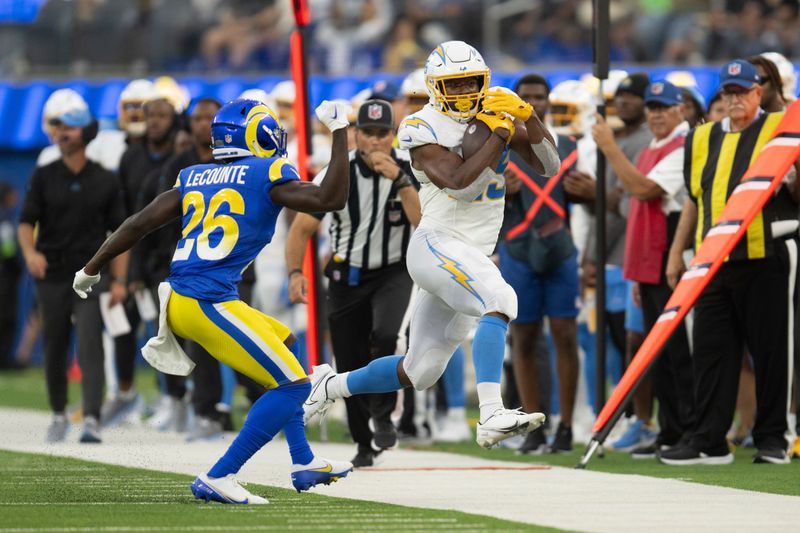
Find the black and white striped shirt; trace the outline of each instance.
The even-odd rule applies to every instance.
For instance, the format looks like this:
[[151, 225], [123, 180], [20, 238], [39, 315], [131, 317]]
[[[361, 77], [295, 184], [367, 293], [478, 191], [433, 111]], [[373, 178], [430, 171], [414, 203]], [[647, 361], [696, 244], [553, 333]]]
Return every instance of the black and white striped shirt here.
[[[344, 209], [332, 213], [332, 222], [330, 226], [331, 245], [333, 254], [353, 266], [367, 270], [382, 268], [404, 260], [412, 228], [402, 208], [402, 203], [393, 182], [371, 170], [355, 149], [349, 153], [350, 167], [350, 188], [348, 201]], [[405, 174], [412, 176], [408, 151], [393, 148], [392, 156]], [[327, 166], [315, 177], [314, 183], [321, 183], [327, 171]], [[316, 217], [321, 220], [326, 213], [317, 213]], [[412, 178], [417, 189], [419, 184]]]

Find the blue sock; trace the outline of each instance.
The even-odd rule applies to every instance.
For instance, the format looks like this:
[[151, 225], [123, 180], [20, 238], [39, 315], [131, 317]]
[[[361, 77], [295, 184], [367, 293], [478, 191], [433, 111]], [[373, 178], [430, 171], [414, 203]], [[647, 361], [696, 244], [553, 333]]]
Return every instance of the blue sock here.
[[473, 360], [475, 368], [477, 383], [487, 382], [500, 383], [501, 379], [505, 349], [505, 341], [508, 328], [508, 323], [498, 317], [490, 316], [483, 316], [479, 322], [473, 341]]
[[313, 460], [314, 456], [307, 439], [303, 418], [303, 409], [299, 408], [295, 414], [287, 423], [283, 430], [286, 438], [293, 464], [308, 464]]
[[392, 355], [379, 358], [372, 361], [366, 366], [350, 372], [347, 377], [347, 386], [351, 394], [356, 395], [358, 394], [392, 392], [403, 388], [397, 373], [397, 366], [404, 356], [398, 355]]
[[256, 401], [249, 412], [243, 428], [239, 434], [220, 460], [208, 472], [209, 477], [217, 478], [238, 472], [242, 465], [277, 434], [301, 408], [311, 391], [310, 382], [293, 385], [286, 385], [267, 391]]
[[464, 352], [460, 345], [455, 351], [444, 371], [443, 378], [443, 382], [446, 396], [447, 408], [454, 408], [465, 407], [466, 399], [464, 384]]

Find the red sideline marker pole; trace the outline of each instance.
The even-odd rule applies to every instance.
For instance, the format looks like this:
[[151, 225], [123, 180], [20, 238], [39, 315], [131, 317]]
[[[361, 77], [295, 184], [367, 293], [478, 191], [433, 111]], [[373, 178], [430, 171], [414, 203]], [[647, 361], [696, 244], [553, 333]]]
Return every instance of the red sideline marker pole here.
[[[291, 35], [291, 52], [290, 56], [292, 77], [296, 88], [296, 95], [294, 109], [298, 148], [297, 169], [303, 181], [311, 181], [308, 167], [309, 157], [312, 152], [310, 110], [308, 84], [307, 52], [305, 47], [307, 27], [310, 22], [310, 10], [305, 0], [293, 0], [292, 4], [297, 28]], [[308, 242], [303, 267], [305, 275], [309, 279], [307, 317], [307, 348], [309, 368], [320, 361], [321, 337], [319, 314], [319, 303], [320, 299], [316, 237], [312, 237]]]
[[641, 380], [666, 342], [744, 234], [750, 224], [773, 194], [786, 173], [800, 155], [800, 102], [794, 102], [788, 109], [776, 128], [773, 138], [765, 144], [758, 156], [730, 197], [716, 223], [708, 232], [690, 266], [677, 285], [658, 320], [648, 335], [614, 391], [597, 418], [593, 427], [594, 435], [577, 467], [584, 468], [597, 448], [602, 444]]

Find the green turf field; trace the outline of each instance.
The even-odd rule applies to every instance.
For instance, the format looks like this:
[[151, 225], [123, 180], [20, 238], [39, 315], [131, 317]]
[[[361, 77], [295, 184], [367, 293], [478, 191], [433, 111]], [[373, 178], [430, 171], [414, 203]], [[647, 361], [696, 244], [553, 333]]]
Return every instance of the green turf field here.
[[[723, 466], [696, 466], [672, 467], [660, 464], [653, 460], [633, 460], [627, 454], [609, 451], [604, 458], [594, 457], [587, 467], [591, 470], [623, 474], [635, 474], [666, 478], [671, 478], [713, 485], [779, 494], [800, 496], [800, 461], [796, 460], [790, 465], [756, 465], [751, 462], [755, 449], [737, 449], [735, 464]], [[0, 406], [7, 406], [48, 409], [43, 374], [40, 368], [21, 372], [0, 373]], [[517, 456], [513, 450], [500, 448], [487, 451], [470, 442], [453, 445], [439, 444], [427, 446], [401, 445], [408, 448], [443, 451], [476, 456], [487, 459], [517, 461], [571, 467], [577, 464], [584, 447], [579, 446], [570, 454], [531, 456]], [[142, 393], [148, 400], [157, 396], [154, 373], [148, 369], [139, 372], [137, 380]], [[328, 424], [328, 439], [334, 442], [350, 442], [345, 424], [331, 420]], [[247, 409], [244, 397], [239, 397], [234, 414], [235, 423], [240, 427]], [[307, 428], [310, 440], [319, 440], [319, 427], [314, 424]], [[70, 399], [73, 404], [79, 401], [79, 386], [70, 385]], [[476, 416], [474, 409], [471, 416]]]
[[189, 489], [192, 477], [116, 466], [65, 458], [0, 451], [0, 533], [26, 532], [160, 532], [334, 531], [510, 531], [555, 532], [560, 530], [529, 525], [459, 512], [430, 510], [356, 500], [333, 498], [310, 493], [299, 494], [291, 490], [249, 484], [247, 489], [270, 498], [270, 506], [232, 506], [204, 503], [194, 499]]

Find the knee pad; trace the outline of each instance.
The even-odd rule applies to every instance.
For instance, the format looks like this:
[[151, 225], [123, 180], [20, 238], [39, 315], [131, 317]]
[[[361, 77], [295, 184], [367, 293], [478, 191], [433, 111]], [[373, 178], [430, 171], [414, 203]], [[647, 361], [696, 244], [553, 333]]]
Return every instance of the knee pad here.
[[407, 357], [403, 359], [403, 367], [415, 390], [422, 391], [427, 389], [434, 385], [442, 375], [453, 352], [438, 348], [432, 348], [411, 358]]
[[494, 298], [487, 304], [485, 312], [498, 312], [507, 316], [510, 322], [517, 318], [518, 308], [517, 296], [513, 288], [509, 284], [505, 283], [495, 289]]

